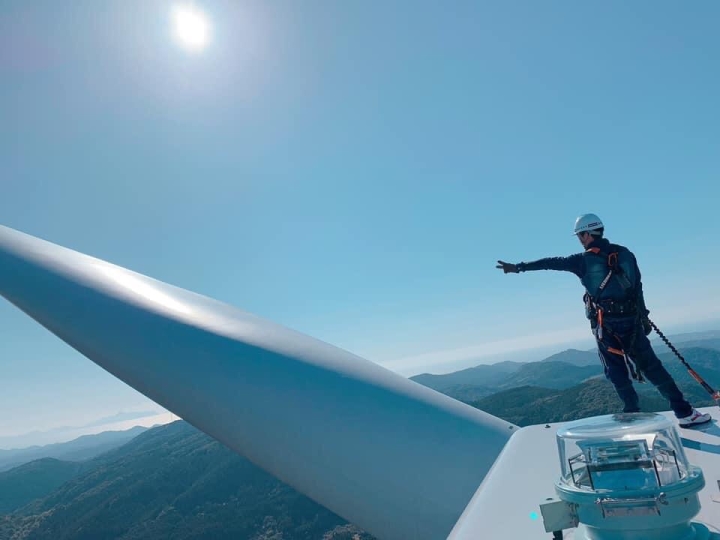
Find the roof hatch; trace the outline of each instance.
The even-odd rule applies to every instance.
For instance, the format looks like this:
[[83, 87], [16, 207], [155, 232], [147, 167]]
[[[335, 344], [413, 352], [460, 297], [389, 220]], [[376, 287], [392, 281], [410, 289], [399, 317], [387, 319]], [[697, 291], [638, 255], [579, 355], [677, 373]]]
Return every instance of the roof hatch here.
[[558, 430], [556, 438], [561, 474], [554, 487], [560, 500], [543, 503], [541, 509], [546, 531], [555, 533], [555, 538], [562, 538], [562, 530], [576, 527], [573, 538], [577, 540], [638, 540], [651, 538], [661, 540], [709, 539], [712, 535], [704, 525], [691, 522], [700, 510], [698, 492], [706, 485], [701, 469], [688, 462], [677, 429], [670, 419], [656, 413], [626, 413], [593, 417], [568, 423]]

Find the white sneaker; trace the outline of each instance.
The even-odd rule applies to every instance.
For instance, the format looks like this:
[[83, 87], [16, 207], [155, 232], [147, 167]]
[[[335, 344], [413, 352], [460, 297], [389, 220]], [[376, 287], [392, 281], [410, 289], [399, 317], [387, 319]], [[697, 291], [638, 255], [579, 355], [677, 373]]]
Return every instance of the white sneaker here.
[[708, 422], [712, 419], [711, 415], [708, 413], [704, 414], [697, 410], [693, 408], [693, 412], [689, 415], [685, 417], [679, 419], [679, 427], [685, 427], [702, 424]]

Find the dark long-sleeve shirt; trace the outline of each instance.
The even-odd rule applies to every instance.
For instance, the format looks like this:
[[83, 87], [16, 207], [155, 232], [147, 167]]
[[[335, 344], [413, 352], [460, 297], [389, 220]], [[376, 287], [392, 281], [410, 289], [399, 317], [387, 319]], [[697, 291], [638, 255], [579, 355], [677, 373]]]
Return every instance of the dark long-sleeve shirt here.
[[577, 253], [566, 257], [549, 257], [526, 263], [522, 262], [517, 265], [519, 271], [554, 270], [571, 272], [581, 279], [585, 273], [585, 262], [583, 253]]
[[[569, 256], [551, 257], [544, 258], [529, 262], [522, 262], [516, 265], [520, 272], [528, 271], [547, 270], [564, 271], [572, 273], [582, 280], [586, 272], [586, 259], [584, 253], [577, 253]], [[635, 281], [633, 284], [636, 294], [636, 299], [639, 313], [646, 316], [649, 312], [646, 306], [645, 302], [640, 270], [634, 255], [632, 255], [635, 273]], [[597, 239], [587, 247], [598, 247], [606, 251], [610, 244], [606, 239]]]

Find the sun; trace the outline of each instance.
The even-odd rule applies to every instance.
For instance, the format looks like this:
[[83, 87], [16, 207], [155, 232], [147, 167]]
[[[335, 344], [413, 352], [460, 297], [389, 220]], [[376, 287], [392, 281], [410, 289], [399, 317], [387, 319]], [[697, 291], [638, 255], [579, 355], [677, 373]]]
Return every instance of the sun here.
[[173, 6], [172, 14], [174, 33], [175, 37], [180, 45], [189, 50], [194, 51], [199, 51], [205, 48], [209, 40], [210, 35], [210, 25], [208, 19], [204, 13], [194, 6], [185, 4]]

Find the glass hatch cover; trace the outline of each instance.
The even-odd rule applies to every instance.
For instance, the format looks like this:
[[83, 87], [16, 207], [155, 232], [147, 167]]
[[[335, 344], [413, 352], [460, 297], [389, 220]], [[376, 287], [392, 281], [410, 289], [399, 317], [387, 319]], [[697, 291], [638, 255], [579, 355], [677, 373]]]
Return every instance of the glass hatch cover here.
[[561, 483], [581, 490], [598, 491], [628, 491], [660, 488], [678, 482], [687, 476], [689, 467], [678, 432], [672, 421], [663, 415], [654, 413], [622, 413], [593, 417], [568, 423], [557, 432], [557, 442], [561, 468]]

